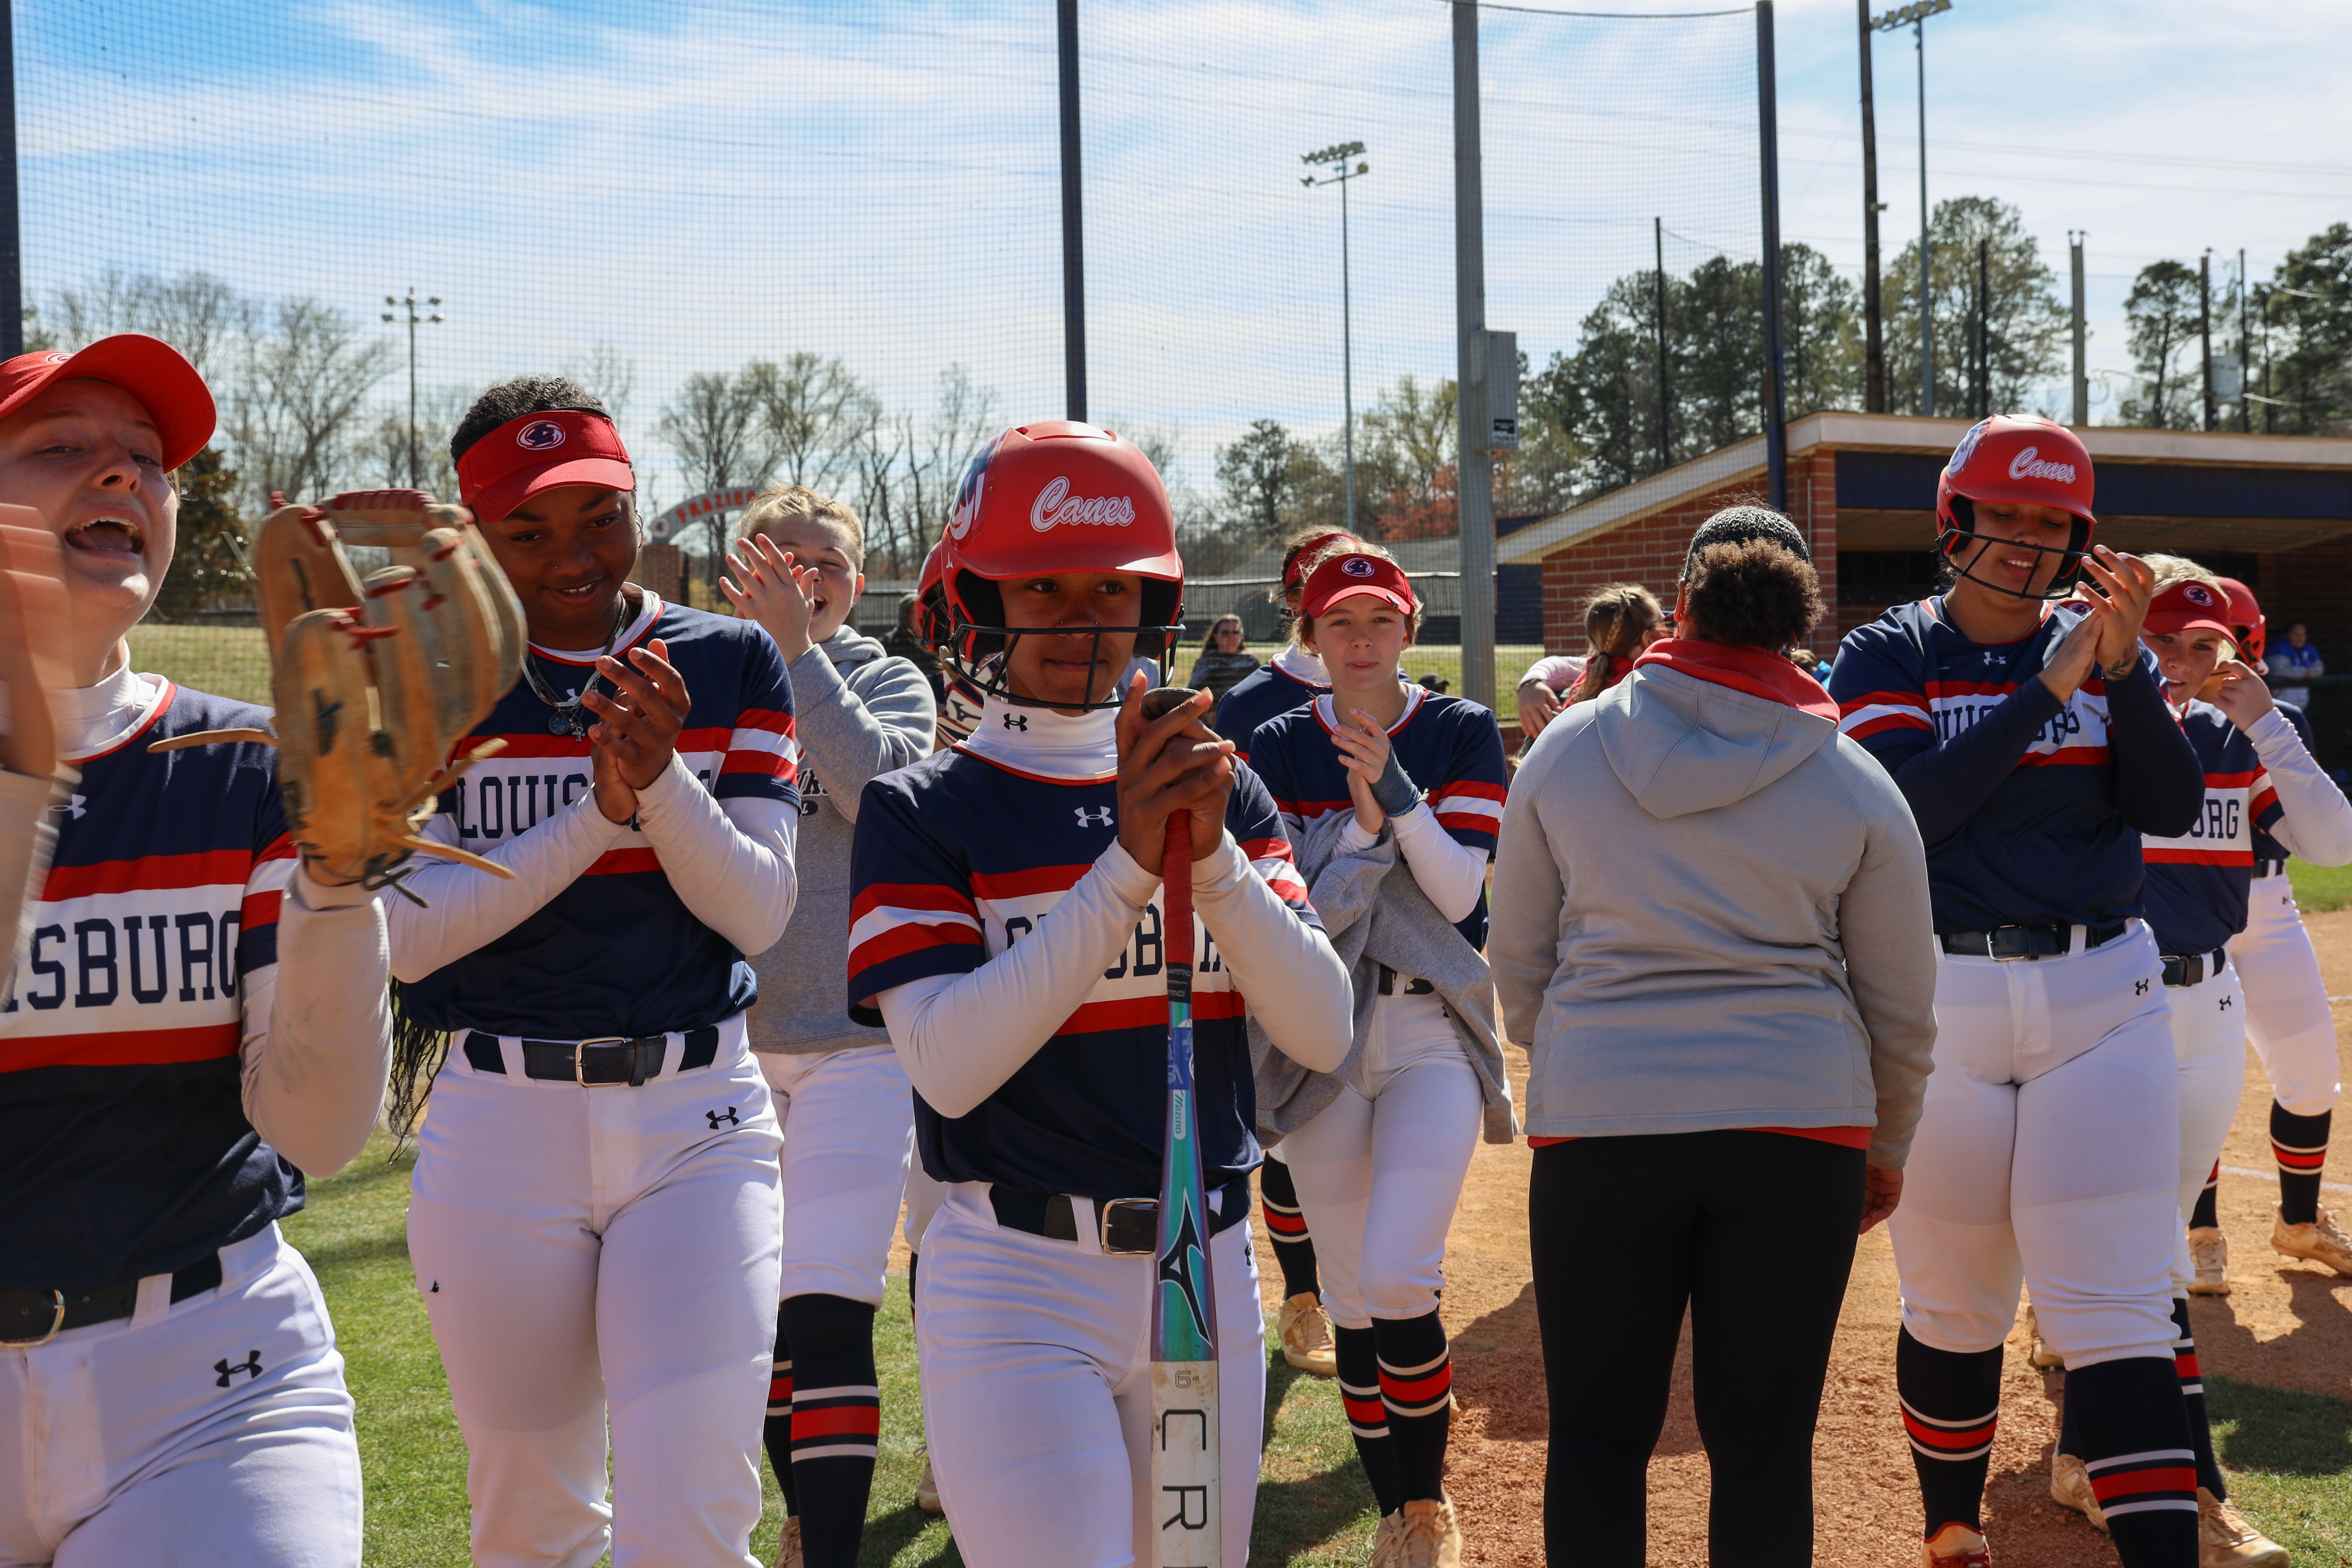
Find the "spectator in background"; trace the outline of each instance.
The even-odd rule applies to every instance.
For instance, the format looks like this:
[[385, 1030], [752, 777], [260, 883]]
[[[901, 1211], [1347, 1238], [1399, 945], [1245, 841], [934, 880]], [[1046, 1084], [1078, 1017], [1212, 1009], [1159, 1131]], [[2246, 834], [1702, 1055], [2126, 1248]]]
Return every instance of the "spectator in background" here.
[[1188, 687], [1209, 689], [1213, 700], [1221, 700], [1231, 688], [1259, 668], [1260, 660], [1244, 650], [1244, 630], [1239, 616], [1228, 614], [1218, 616], [1210, 627], [1186, 680]]
[[2299, 683], [2317, 679], [2326, 672], [2319, 651], [2307, 641], [2307, 629], [2302, 622], [2289, 626], [2284, 645], [2269, 650], [2266, 661], [2279, 685], [2273, 694], [2276, 700], [2301, 709], [2307, 706], [2310, 694], [2308, 687]]
[[[1672, 635], [1672, 622], [1655, 596], [1638, 584], [1609, 584], [1596, 590], [1584, 607], [1589, 653], [1585, 656], [1549, 656], [1535, 662], [1517, 688], [1518, 720], [1524, 734], [1532, 740], [1568, 704], [1598, 694], [1622, 678], [1633, 659], [1653, 642]], [[1593, 682], [1583, 679], [1588, 669], [1597, 660], [1601, 668]]]

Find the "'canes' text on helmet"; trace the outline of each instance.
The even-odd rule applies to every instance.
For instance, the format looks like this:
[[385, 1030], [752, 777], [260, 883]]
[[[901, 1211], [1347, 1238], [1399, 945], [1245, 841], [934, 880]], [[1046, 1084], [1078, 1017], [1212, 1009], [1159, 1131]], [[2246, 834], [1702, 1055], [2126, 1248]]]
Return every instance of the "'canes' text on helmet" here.
[[[1971, 427], [1958, 445], [1939, 478], [1937, 505], [1938, 553], [1953, 563], [1958, 574], [1993, 591], [2017, 597], [2061, 598], [2070, 587], [2096, 522], [2093, 512], [2094, 478], [2091, 458], [2080, 438], [2061, 424], [2035, 416], [1992, 416]], [[2042, 506], [2067, 512], [2075, 521], [2065, 548], [2011, 542], [2009, 546], [2060, 556], [2057, 571], [2042, 593], [2034, 596], [1972, 574], [1976, 555], [1962, 563], [1962, 551], [1987, 539], [1976, 531], [1975, 505], [1981, 502], [2005, 502]]]

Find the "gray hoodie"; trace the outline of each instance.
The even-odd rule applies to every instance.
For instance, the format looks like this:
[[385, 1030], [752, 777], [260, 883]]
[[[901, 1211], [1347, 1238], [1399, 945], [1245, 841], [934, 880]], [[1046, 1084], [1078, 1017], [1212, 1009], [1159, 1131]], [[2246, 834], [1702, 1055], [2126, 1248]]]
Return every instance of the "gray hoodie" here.
[[1620, 686], [1556, 719], [1528, 749], [1510, 790], [1497, 851], [1489, 951], [1508, 1037], [1528, 1044], [1532, 1061], [1526, 1128], [1532, 1136], [1664, 1133], [1720, 1129], [1873, 1126], [1869, 1163], [1898, 1169], [1906, 1158], [1932, 1058], [1937, 961], [1922, 843], [1907, 805], [1882, 767], [1838, 729], [1820, 688], [1792, 667], [1761, 653], [1681, 642], [1682, 656], [1639, 666]]
[[789, 665], [800, 757], [801, 818], [796, 845], [798, 904], [780, 942], [753, 960], [761, 992], [748, 1021], [753, 1051], [809, 1055], [890, 1042], [887, 1030], [854, 1026], [846, 1016], [846, 953], [850, 898], [850, 858], [857, 805], [868, 780], [918, 762], [931, 751], [937, 723], [935, 700], [927, 677], [912, 662], [887, 654], [881, 643], [845, 626]]

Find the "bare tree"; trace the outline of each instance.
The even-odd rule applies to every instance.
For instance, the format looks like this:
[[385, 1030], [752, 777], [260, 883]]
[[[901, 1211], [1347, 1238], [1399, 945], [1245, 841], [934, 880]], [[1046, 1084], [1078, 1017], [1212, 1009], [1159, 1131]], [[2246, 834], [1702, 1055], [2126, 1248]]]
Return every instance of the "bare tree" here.
[[224, 426], [235, 447], [250, 511], [262, 511], [272, 489], [299, 499], [331, 494], [358, 469], [365, 437], [361, 422], [363, 403], [391, 369], [393, 352], [383, 341], [362, 341], [350, 316], [311, 297], [283, 300], [269, 311], [267, 324], [247, 338], [224, 402]]
[[170, 279], [151, 273], [127, 274], [113, 268], [80, 289], [58, 290], [54, 301], [55, 329], [61, 339], [78, 346], [115, 332], [138, 331], [160, 337], [178, 349], [215, 387], [236, 371], [265, 315], [260, 301], [241, 294], [223, 279], [203, 271], [190, 271]]
[[637, 373], [636, 362], [609, 342], [598, 341], [586, 357], [576, 356], [566, 364], [565, 374], [604, 401], [615, 421], [623, 417], [633, 396]]
[[688, 375], [673, 402], [664, 406], [656, 428], [676, 453], [691, 493], [763, 481], [769, 466], [759, 431], [761, 408], [754, 389], [744, 384], [744, 379], [725, 372], [698, 372]]
[[[421, 487], [442, 499], [454, 499], [458, 493], [457, 477], [443, 434], [454, 429], [471, 402], [472, 395], [466, 387], [445, 385], [422, 391], [418, 407], [417, 441]], [[383, 406], [358, 439], [354, 476], [391, 489], [409, 485], [409, 427], [405, 403], [396, 408]]]
[[742, 377], [754, 382], [762, 409], [762, 426], [775, 453], [779, 473], [791, 482], [825, 492], [835, 489], [858, 471], [860, 453], [869, 448], [868, 429], [883, 417], [880, 404], [841, 362], [803, 351], [792, 353], [780, 364], [761, 360], [745, 368]]

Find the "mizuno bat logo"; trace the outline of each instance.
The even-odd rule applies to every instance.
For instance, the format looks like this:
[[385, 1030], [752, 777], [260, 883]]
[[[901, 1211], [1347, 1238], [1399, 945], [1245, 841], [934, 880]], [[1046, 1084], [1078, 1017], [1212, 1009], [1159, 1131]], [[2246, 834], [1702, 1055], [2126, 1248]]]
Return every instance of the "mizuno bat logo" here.
[[1182, 1298], [1197, 1335], [1205, 1342], [1211, 1332], [1200, 1292], [1199, 1278], [1203, 1258], [1202, 1242], [1194, 1206], [1189, 1195], [1183, 1201], [1181, 1220], [1168, 1249], [1158, 1263], [1159, 1282], [1176, 1286]]

